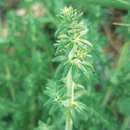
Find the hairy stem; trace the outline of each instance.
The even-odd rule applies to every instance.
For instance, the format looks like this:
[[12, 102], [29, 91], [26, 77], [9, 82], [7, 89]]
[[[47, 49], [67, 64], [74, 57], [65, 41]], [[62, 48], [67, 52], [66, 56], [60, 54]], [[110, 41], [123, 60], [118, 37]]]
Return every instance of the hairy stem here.
[[72, 130], [73, 128], [73, 123], [70, 111], [68, 111], [66, 117], [66, 126], [65, 130]]
[[67, 94], [68, 100], [67, 104], [68, 108], [66, 118], [66, 126], [65, 130], [72, 130], [73, 128], [73, 123], [71, 113], [71, 107], [74, 101], [74, 85], [72, 77], [72, 68], [70, 68], [67, 75], [66, 79], [67, 81], [66, 80]]

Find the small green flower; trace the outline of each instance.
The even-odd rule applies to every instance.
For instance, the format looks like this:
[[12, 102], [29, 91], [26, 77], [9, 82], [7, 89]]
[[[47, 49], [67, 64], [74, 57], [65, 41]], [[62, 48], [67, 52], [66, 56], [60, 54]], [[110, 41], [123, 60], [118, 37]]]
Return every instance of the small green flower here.
[[85, 25], [83, 20], [81, 20], [82, 15], [83, 14], [77, 11], [78, 10], [71, 8], [73, 7], [65, 7], [60, 16], [59, 15], [60, 24], [58, 29], [56, 33], [57, 39], [57, 43], [55, 44], [56, 48], [56, 53], [57, 59], [60, 58], [61, 58], [61, 61], [65, 63], [64, 65], [66, 65], [67, 62], [71, 66], [73, 65], [77, 67], [77, 69], [81, 69], [83, 72], [82, 68], [84, 68], [87, 70], [88, 65], [90, 67], [91, 65], [87, 63], [90, 61], [88, 61], [90, 57], [89, 53], [92, 46], [92, 44], [88, 41], [86, 39], [86, 34], [88, 30], [87, 29]]

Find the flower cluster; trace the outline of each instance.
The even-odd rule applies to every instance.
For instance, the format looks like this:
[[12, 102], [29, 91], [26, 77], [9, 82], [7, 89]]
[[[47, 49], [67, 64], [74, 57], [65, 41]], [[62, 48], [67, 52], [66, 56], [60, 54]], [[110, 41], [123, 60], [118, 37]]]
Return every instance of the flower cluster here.
[[73, 7], [65, 7], [63, 11], [62, 12], [59, 17], [60, 19], [60, 23], [59, 28], [56, 33], [57, 39], [57, 43], [55, 44], [57, 51], [56, 49], [57, 60], [62, 62], [63, 63], [64, 61], [64, 65], [76, 66], [79, 69], [83, 71], [85, 71], [83, 70], [88, 68], [86, 67], [91, 67], [91, 65], [88, 61], [89, 57], [90, 59], [89, 51], [92, 45], [89, 41], [86, 40], [86, 37], [87, 29], [84, 24], [84, 22], [82, 19], [81, 21], [82, 13], [78, 12], [77, 10], [72, 8]]

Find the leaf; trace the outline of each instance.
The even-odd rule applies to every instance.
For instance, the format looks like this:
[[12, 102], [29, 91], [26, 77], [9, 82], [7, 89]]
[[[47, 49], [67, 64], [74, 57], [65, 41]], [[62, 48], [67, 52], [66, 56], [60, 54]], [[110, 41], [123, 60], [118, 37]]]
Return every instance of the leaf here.
[[87, 44], [88, 46], [92, 47], [92, 44], [88, 41], [83, 39], [79, 40], [83, 43]]
[[58, 56], [52, 59], [54, 60], [51, 61], [56, 62], [60, 62], [65, 60], [67, 58], [64, 56]]
[[33, 130], [50, 130], [47, 124], [46, 124], [41, 121], [39, 121], [39, 126]]
[[128, 54], [130, 50], [130, 43], [128, 41], [127, 44], [126, 42], [122, 48], [118, 62], [117, 66], [118, 68], [116, 69], [121, 69], [124, 65], [124, 64], [128, 62]]
[[[103, 1], [95, 0], [86, 0], [87, 5], [88, 4], [99, 5], [103, 7], [111, 7], [121, 9], [130, 9], [130, 3], [128, 1], [122, 0], [101, 0]], [[84, 0], [82, 0], [79, 2], [83, 4], [84, 2]], [[73, 1], [75, 0], [71, 0]]]
[[77, 50], [77, 45], [74, 45], [68, 56], [69, 60], [72, 60], [73, 56], [74, 57]]
[[118, 102], [118, 108], [120, 112], [126, 116], [130, 116], [130, 98], [120, 98]]
[[77, 101], [75, 101], [75, 110], [80, 113], [82, 113], [86, 110], [87, 106], [81, 102]]

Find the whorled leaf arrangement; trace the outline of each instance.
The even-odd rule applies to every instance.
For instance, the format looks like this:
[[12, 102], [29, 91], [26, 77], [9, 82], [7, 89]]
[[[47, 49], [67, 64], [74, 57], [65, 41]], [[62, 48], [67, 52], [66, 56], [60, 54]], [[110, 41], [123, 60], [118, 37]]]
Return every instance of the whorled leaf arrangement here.
[[75, 110], [79, 112], [83, 111], [86, 107], [84, 104], [79, 101], [77, 101], [77, 99], [75, 91], [78, 87], [82, 88], [82, 85], [77, 81], [81, 79], [75, 79], [75, 75], [78, 75], [83, 76], [83, 74], [87, 75], [90, 68], [92, 68], [91, 64], [89, 60], [91, 56], [89, 53], [90, 50], [92, 46], [92, 44], [88, 41], [86, 39], [87, 28], [86, 27], [83, 20], [81, 20], [82, 18], [82, 13], [79, 12], [71, 7], [65, 7], [59, 16], [60, 23], [57, 31], [56, 32], [57, 41], [55, 45], [56, 49], [56, 58], [54, 58], [54, 61], [56, 61], [60, 62], [59, 69], [60, 67], [63, 73], [61, 79], [63, 82], [66, 89], [65, 94], [67, 98], [63, 101], [65, 103], [63, 103], [66, 110], [66, 123], [65, 130], [72, 130], [73, 128], [73, 123], [72, 114], [74, 111]]

